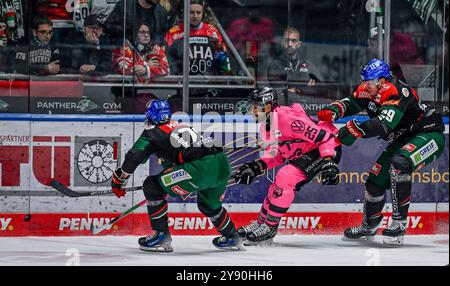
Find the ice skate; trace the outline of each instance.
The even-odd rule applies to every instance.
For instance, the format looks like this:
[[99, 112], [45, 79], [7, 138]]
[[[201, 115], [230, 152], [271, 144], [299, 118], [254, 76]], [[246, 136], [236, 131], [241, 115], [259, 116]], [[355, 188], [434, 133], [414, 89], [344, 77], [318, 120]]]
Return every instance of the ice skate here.
[[276, 234], [277, 232], [277, 228], [275, 227], [271, 227], [264, 223], [257, 228], [247, 234], [246, 239], [251, 243], [255, 243], [256, 242], [259, 246], [263, 242], [271, 243], [273, 238]]
[[347, 228], [344, 232], [344, 236], [341, 240], [348, 241], [353, 241], [357, 240], [366, 241], [370, 241], [374, 240], [375, 236], [377, 233], [378, 228], [378, 224], [375, 226], [370, 228], [364, 224], [355, 227]]
[[228, 250], [235, 250], [233, 251], [245, 250], [244, 246], [243, 248], [243, 244], [244, 238], [240, 237], [238, 233], [234, 234], [236, 235], [230, 236], [222, 236], [214, 238], [212, 242], [215, 247], [219, 249]]
[[403, 221], [393, 220], [390, 226], [382, 231], [383, 239], [383, 244], [396, 247], [401, 246], [404, 244], [404, 236], [406, 232], [406, 221]]
[[245, 238], [247, 234], [260, 227], [261, 224], [256, 220], [254, 220], [250, 222], [250, 224], [243, 226], [242, 226], [237, 229], [238, 234], [242, 237]]
[[148, 236], [139, 238], [138, 242], [140, 246], [139, 247], [140, 250], [151, 252], [172, 252], [173, 248], [171, 244], [172, 239], [170, 233], [168, 232], [154, 232], [153, 234]]

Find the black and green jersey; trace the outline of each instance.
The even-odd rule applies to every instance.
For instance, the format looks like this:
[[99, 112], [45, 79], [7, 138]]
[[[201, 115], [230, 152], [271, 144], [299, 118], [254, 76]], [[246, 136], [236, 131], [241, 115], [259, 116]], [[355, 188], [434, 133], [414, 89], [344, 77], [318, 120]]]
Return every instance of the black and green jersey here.
[[413, 88], [400, 81], [395, 81], [395, 83], [389, 82], [384, 83], [375, 97], [369, 95], [366, 83], [361, 84], [351, 96], [341, 100], [336, 101], [331, 104], [339, 109], [339, 118], [357, 114], [365, 109], [370, 119], [361, 124], [361, 127], [365, 133], [365, 138], [377, 136], [390, 141], [403, 135], [425, 132], [444, 131], [444, 125], [441, 117], [425, 104], [423, 104]]
[[176, 165], [200, 159], [208, 155], [215, 154], [221, 151], [221, 148], [214, 147], [214, 143], [211, 137], [204, 138], [195, 130], [191, 127], [182, 125], [175, 121], [171, 121], [154, 126], [150, 126], [146, 128], [130, 150], [125, 154], [125, 160], [122, 165], [122, 170], [127, 173], [133, 173], [139, 164], [145, 163], [148, 159], [150, 155], [155, 155], [164, 160], [166, 164]]

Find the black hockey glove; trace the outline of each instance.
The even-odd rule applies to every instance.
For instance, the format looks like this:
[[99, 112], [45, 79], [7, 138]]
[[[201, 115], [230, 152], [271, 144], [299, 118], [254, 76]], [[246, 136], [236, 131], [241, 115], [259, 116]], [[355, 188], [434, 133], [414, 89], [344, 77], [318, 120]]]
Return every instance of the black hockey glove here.
[[256, 176], [260, 175], [265, 168], [265, 164], [260, 161], [253, 161], [245, 163], [241, 166], [234, 176], [235, 182], [239, 184], [247, 184], [247, 185], [251, 184], [253, 180]]
[[337, 185], [340, 181], [339, 170], [336, 164], [333, 160], [326, 160], [324, 164], [322, 165], [321, 172], [322, 179], [321, 180], [322, 185]]

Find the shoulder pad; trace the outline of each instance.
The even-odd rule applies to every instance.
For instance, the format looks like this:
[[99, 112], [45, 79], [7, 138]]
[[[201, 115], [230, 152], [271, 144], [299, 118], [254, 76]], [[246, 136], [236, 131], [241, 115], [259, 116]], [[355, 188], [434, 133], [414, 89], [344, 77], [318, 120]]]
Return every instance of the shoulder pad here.
[[295, 103], [291, 105], [291, 108], [302, 112], [303, 113], [304, 113], [304, 109], [302, 105], [299, 103]]
[[375, 100], [375, 103], [380, 104], [384, 104], [382, 103], [389, 99], [399, 99], [398, 96], [398, 91], [395, 85], [391, 83], [388, 82], [382, 85], [382, 86], [379, 90], [377, 96]]
[[161, 125], [159, 128], [166, 133], [169, 133], [179, 127], [180, 127], [180, 124], [176, 121], [175, 121], [172, 120], [167, 123]]
[[358, 86], [356, 90], [353, 94], [353, 97], [356, 99], [370, 99], [371, 97], [367, 90], [367, 88], [366, 84], [362, 84]]

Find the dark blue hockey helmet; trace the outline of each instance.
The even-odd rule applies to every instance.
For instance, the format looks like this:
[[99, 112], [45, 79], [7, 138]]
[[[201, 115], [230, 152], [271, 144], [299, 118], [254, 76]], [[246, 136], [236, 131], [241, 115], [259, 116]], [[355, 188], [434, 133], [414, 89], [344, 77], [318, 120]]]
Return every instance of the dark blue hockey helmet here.
[[155, 125], [159, 123], [165, 122], [169, 120], [171, 116], [171, 109], [169, 104], [168, 101], [156, 99], [152, 100], [147, 103], [147, 107], [145, 112], [146, 122], [149, 122]]
[[364, 66], [361, 72], [361, 81], [367, 81], [381, 78], [382, 77], [387, 78], [385, 79], [390, 79], [391, 75], [391, 73], [388, 64], [387, 64], [381, 60], [377, 59], [372, 59]]

